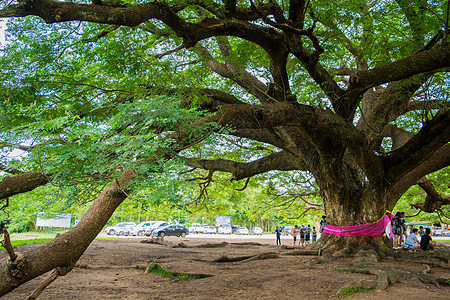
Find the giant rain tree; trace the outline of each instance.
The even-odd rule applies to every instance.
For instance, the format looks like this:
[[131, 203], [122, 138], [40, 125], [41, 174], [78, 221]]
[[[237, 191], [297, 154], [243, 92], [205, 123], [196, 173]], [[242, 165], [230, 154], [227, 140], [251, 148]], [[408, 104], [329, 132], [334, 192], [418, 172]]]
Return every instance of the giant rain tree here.
[[[310, 171], [319, 188], [330, 224], [343, 226], [372, 222], [391, 209], [406, 190], [430, 173], [448, 166], [450, 161], [450, 115], [448, 95], [450, 52], [448, 40], [448, 2], [418, 1], [280, 1], [95, 1], [91, 4], [81, 1], [29, 0], [3, 1], [0, 17], [10, 18], [10, 43], [1, 58], [1, 96], [2, 148], [5, 153], [17, 147], [29, 153], [21, 162], [3, 158], [1, 168], [11, 174], [0, 183], [0, 197], [4, 199], [44, 184], [86, 184], [111, 181], [76, 228], [35, 251], [23, 254], [23, 263], [12, 276], [2, 265], [0, 289], [1, 294], [26, 281], [54, 268], [70, 268], [106, 222], [113, 211], [129, 194], [147, 181], [149, 174], [164, 171], [164, 163], [172, 160], [209, 171], [208, 180], [218, 171], [232, 173], [232, 180], [241, 180], [270, 171]], [[382, 247], [381, 239], [325, 236], [317, 245], [331, 251], [346, 246], [368, 245], [377, 248]], [[250, 153], [237, 161], [223, 151], [234, 148], [217, 142], [244, 140]]]

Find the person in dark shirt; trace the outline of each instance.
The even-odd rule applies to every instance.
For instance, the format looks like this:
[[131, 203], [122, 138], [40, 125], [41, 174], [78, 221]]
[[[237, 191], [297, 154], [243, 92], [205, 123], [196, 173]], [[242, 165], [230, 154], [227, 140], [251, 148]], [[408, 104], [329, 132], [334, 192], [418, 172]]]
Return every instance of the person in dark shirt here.
[[420, 248], [423, 250], [434, 250], [434, 249], [436, 246], [436, 242], [433, 242], [431, 237], [430, 235], [431, 231], [430, 228], [426, 228], [425, 231], [425, 235], [422, 236], [420, 244]]
[[418, 232], [421, 238], [425, 233], [425, 232], [423, 228], [423, 226], [419, 226], [419, 231]]
[[322, 233], [323, 233], [324, 227], [325, 229], [326, 221], [326, 216], [324, 215], [323, 214], [322, 219], [320, 222], [320, 227], [319, 232]]
[[277, 245], [281, 245], [281, 228], [280, 230], [278, 226], [277, 225], [275, 230], [276, 236], [276, 243]]
[[401, 213], [399, 212], [397, 212], [393, 219], [391, 221], [391, 226], [392, 232], [394, 236], [393, 244], [393, 248], [397, 250], [397, 249], [401, 249], [401, 242], [402, 230], [401, 217]]

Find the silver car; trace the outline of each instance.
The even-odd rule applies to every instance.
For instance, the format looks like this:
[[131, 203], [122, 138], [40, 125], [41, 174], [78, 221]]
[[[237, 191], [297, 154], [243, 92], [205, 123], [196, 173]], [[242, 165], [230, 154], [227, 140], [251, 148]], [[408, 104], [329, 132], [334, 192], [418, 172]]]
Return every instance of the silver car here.
[[121, 235], [125, 235], [125, 233], [128, 234], [132, 227], [136, 226], [136, 223], [132, 222], [122, 222], [105, 228], [105, 232], [109, 235], [115, 235], [113, 234]]

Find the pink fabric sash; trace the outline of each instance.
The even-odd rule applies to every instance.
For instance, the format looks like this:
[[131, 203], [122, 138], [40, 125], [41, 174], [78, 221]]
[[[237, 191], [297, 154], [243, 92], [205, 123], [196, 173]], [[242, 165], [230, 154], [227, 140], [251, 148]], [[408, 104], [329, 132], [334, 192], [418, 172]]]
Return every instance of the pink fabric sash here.
[[[326, 225], [324, 231], [326, 233], [338, 235], [351, 236], [382, 236], [388, 224], [390, 223], [394, 216], [395, 215], [389, 212], [389, 216], [385, 214], [381, 219], [375, 222], [360, 225], [343, 227], [331, 226]], [[393, 237], [392, 233], [389, 234]]]

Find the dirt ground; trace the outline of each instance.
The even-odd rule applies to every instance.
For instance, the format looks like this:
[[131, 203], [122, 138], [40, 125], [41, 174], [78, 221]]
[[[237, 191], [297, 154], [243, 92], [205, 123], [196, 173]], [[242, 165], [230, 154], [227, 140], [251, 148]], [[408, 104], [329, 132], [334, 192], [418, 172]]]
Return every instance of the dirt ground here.
[[[363, 279], [374, 279], [373, 275], [347, 273], [337, 270], [351, 266], [352, 261], [348, 258], [338, 258], [332, 261], [312, 266], [306, 264], [313, 256], [287, 255], [296, 250], [281, 248], [274, 245], [272, 239], [256, 239], [249, 243], [241, 239], [226, 239], [227, 245], [223, 247], [211, 248], [201, 248], [197, 246], [207, 243], [219, 244], [225, 240], [218, 238], [197, 238], [190, 236], [183, 238], [166, 238], [175, 245], [183, 241], [190, 248], [178, 248], [140, 242], [145, 238], [135, 238], [100, 240], [95, 240], [80, 259], [76, 267], [66, 276], [60, 277], [43, 292], [39, 299], [170, 299], [337, 299], [334, 295], [343, 285], [351, 281]], [[419, 285], [408, 282], [401, 282], [392, 285], [385, 291], [371, 291], [353, 294], [345, 299], [450, 299], [450, 286]], [[185, 280], [161, 277], [152, 273], [145, 273], [146, 263], [155, 261], [165, 269], [174, 272], [208, 275], [204, 278]], [[25, 299], [44, 279], [44, 275], [23, 285], [0, 299]], [[276, 253], [279, 257], [262, 260], [247, 260], [235, 262], [214, 262], [214, 260], [224, 255], [230, 258], [255, 255], [262, 253]], [[384, 258], [380, 263], [403, 266], [421, 272], [425, 269], [424, 265]], [[436, 267], [432, 270], [434, 276], [450, 278], [449, 269]], [[35, 245], [21, 246], [29, 249]], [[0, 259], [4, 257], [4, 253], [0, 253]]]

